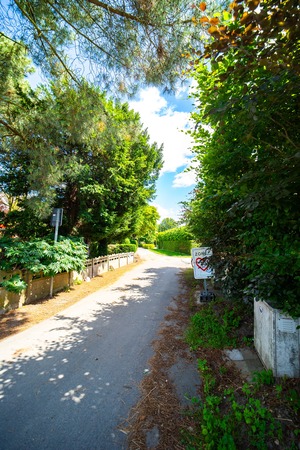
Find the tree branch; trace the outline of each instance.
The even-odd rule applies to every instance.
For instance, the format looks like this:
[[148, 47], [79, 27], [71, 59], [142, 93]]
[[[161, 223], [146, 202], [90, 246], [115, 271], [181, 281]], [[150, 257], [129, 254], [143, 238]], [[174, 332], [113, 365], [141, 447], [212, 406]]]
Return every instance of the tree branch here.
[[0, 125], [2, 124], [6, 129], [12, 132], [14, 136], [18, 136], [24, 140], [25, 140], [25, 137], [17, 130], [12, 126], [9, 124], [4, 120], [0, 118]]
[[[108, 56], [108, 57], [116, 60], [116, 58], [115, 58], [102, 47], [99, 46], [96, 42], [91, 40], [87, 35], [83, 33], [68, 20], [55, 6], [53, 3], [49, 2], [49, 3], [56, 13], [77, 33], [97, 48], [102, 52]], [[121, 63], [124, 67], [125, 65]]]
[[52, 44], [51, 43], [47, 38], [43, 32], [38, 26], [36, 23], [27, 13], [21, 6], [19, 1], [18, 0], [14, 0], [16, 4], [22, 13], [30, 22], [36, 30], [38, 34], [38, 38], [43, 42], [44, 41], [47, 43], [50, 48], [52, 52], [57, 58], [60, 62], [65, 70], [74, 82], [78, 82], [62, 59], [56, 51]]
[[114, 8], [98, 0], [87, 0], [88, 2], [93, 4], [101, 8], [106, 10], [111, 13], [119, 16], [133, 21], [139, 23], [143, 25], [148, 25], [153, 26], [153, 24], [136, 16], [119, 9]]
[[25, 47], [24, 43], [16, 41], [2, 32], [0, 30], [0, 36], [1, 36], [9, 40], [15, 44], [16, 44], [24, 48], [25, 49], [26, 49], [26, 45]]
[[276, 121], [272, 116], [271, 119], [278, 127], [283, 129], [284, 132], [280, 134], [286, 138], [289, 143], [297, 149], [299, 149], [299, 145], [298, 145], [291, 140], [286, 129], [283, 125], [281, 121], [281, 123]]

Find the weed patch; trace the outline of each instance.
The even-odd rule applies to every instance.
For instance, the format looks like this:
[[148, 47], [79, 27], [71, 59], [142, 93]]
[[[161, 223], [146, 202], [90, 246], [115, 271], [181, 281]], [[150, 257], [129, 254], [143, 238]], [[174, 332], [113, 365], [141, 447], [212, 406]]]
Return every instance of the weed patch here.
[[[198, 312], [192, 316], [191, 323], [186, 332], [186, 339], [192, 350], [196, 350], [198, 347], [207, 348], [221, 348], [232, 347], [237, 344], [237, 340], [234, 331], [239, 326], [241, 319], [237, 308], [225, 304], [222, 300], [217, 300], [202, 306]], [[221, 308], [223, 314], [218, 314]]]
[[[223, 389], [220, 393], [220, 386], [218, 386], [213, 371], [208, 365], [206, 360], [199, 360], [198, 365], [203, 381], [203, 385], [204, 401], [198, 403], [197, 419], [200, 424], [196, 429], [194, 433], [184, 433], [184, 442], [187, 450], [198, 449], [210, 449], [231, 450], [245, 448], [264, 450], [271, 448], [285, 448], [296, 449], [296, 446], [284, 447], [284, 438], [283, 427], [279, 420], [274, 417], [268, 406], [263, 404], [262, 400], [252, 395], [261, 388], [263, 384], [260, 379], [258, 382], [254, 381], [250, 386], [247, 382], [243, 384], [241, 390], [235, 390], [232, 388]], [[297, 431], [294, 435], [296, 440]]]
[[253, 378], [251, 382], [246, 382], [236, 368], [225, 363], [222, 354], [223, 349], [232, 347], [237, 348], [247, 345], [253, 345], [253, 340], [249, 331], [253, 324], [252, 309], [243, 304], [238, 305], [218, 299], [217, 300], [200, 306], [197, 311], [190, 319], [190, 323], [186, 331], [185, 337], [188, 344], [198, 358], [197, 363], [202, 382], [200, 395], [198, 399], [194, 398], [193, 403], [196, 409], [193, 414], [194, 425], [182, 431], [182, 444], [186, 450], [199, 450], [204, 449], [215, 450], [255, 449], [264, 450], [273, 449], [300, 450], [299, 438], [300, 434], [299, 423], [300, 399], [299, 383], [292, 379], [275, 379], [271, 370], [264, 370], [253, 373]]

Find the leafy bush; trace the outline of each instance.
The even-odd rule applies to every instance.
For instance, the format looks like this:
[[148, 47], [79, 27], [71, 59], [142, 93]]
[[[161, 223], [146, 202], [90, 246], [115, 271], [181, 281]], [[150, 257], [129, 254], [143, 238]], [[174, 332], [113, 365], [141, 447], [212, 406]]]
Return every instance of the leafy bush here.
[[87, 256], [87, 248], [83, 241], [69, 238], [61, 238], [57, 243], [39, 239], [35, 239], [31, 241], [21, 241], [17, 239], [3, 238], [0, 241], [0, 269], [7, 271], [19, 269], [20, 270], [25, 269], [33, 273], [43, 272], [47, 276], [52, 276], [61, 272], [75, 270], [79, 272], [85, 267], [85, 263]]
[[239, 326], [241, 319], [236, 309], [229, 305], [224, 304], [221, 315], [216, 313], [215, 305], [221, 301], [219, 299], [201, 307], [201, 308], [191, 319], [191, 323], [186, 332], [186, 340], [193, 350], [195, 350], [199, 347], [208, 348], [221, 348], [234, 346], [236, 342], [233, 331]]
[[157, 234], [157, 244], [158, 248], [174, 252], [179, 252], [189, 254], [193, 245], [193, 237], [186, 227], [182, 226], [184, 227], [175, 228], [164, 231]]
[[141, 246], [141, 247], [145, 249], [149, 249], [150, 250], [155, 248], [155, 245], [153, 244], [142, 243]]
[[21, 279], [19, 274], [15, 274], [10, 278], [6, 280], [5, 278], [0, 284], [1, 288], [2, 287], [9, 292], [20, 294], [27, 286], [26, 282], [22, 279]]
[[136, 252], [137, 248], [137, 245], [128, 243], [129, 244], [112, 244], [108, 245], [108, 253], [109, 255], [123, 253], [127, 253]]

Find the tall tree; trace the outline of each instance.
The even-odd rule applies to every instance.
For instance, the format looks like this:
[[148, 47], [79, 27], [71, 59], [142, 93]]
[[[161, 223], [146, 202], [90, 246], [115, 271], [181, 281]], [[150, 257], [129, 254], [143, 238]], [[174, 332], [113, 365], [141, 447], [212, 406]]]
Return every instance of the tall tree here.
[[166, 218], [162, 220], [158, 227], [158, 231], [161, 232], [174, 228], [178, 227], [178, 225], [176, 221], [172, 218]]
[[139, 240], [144, 241], [148, 243], [153, 243], [155, 240], [157, 229], [157, 223], [159, 219], [159, 214], [155, 206], [147, 205], [142, 207], [137, 210], [138, 215], [134, 232], [134, 236], [138, 238]]
[[50, 74], [56, 73], [59, 66], [76, 80], [85, 74], [97, 79], [104, 90], [113, 85], [121, 91], [130, 91], [134, 85], [147, 83], [164, 84], [171, 87], [178, 78], [185, 63], [181, 56], [182, 52], [186, 51], [196, 36], [192, 15], [198, 14], [197, 10], [192, 8], [189, 0], [175, 0], [171, 2], [166, 0], [147, 1], [143, 0], [108, 0], [104, 2], [97, 0], [64, 0], [57, 2], [50, 0], [8, 0], [2, 4], [0, 11], [1, 33], [16, 41], [25, 43], [36, 65], [43, 67]]
[[[8, 137], [3, 134], [3, 149], [0, 161], [6, 168], [0, 180], [4, 189], [11, 190], [15, 167], [18, 163], [22, 169], [22, 177], [18, 177], [18, 194], [23, 197], [23, 214], [34, 211], [49, 215], [51, 206], [63, 207], [65, 211], [64, 225], [60, 230], [66, 234], [78, 234], [84, 236], [88, 242], [97, 241], [108, 242], [131, 235], [135, 224], [135, 210], [149, 202], [155, 191], [155, 182], [162, 164], [162, 150], [155, 144], [150, 144], [148, 134], [142, 127], [138, 114], [128, 108], [127, 104], [116, 103], [108, 99], [97, 89], [85, 83], [75, 87], [67, 79], [63, 78], [52, 83], [50, 90], [38, 88], [34, 104], [18, 111], [13, 122], [18, 133]], [[13, 220], [13, 216], [9, 215], [6, 221]]]
[[203, 56], [210, 59], [209, 66], [195, 59], [193, 75], [198, 83], [195, 95], [199, 108], [193, 115], [196, 126], [194, 136], [197, 143], [194, 150], [199, 163], [199, 181], [188, 213], [190, 226], [199, 240], [214, 249], [215, 267], [229, 296], [263, 298], [295, 315], [300, 315], [298, 300], [299, 296], [299, 241], [298, 237], [299, 213], [299, 129], [298, 125], [300, 80], [299, 71], [299, 50], [300, 24], [298, 3], [291, 0], [282, 1], [274, 0], [256, 1], [246, 0], [232, 3], [230, 9], [217, 17], [208, 18], [203, 11], [202, 21], [211, 37]]

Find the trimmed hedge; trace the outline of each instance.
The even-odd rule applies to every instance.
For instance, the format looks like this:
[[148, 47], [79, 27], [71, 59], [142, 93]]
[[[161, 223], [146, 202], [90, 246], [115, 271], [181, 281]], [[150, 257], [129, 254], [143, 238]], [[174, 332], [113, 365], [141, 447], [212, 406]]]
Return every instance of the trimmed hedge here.
[[108, 255], [123, 253], [125, 253], [136, 252], [137, 248], [137, 245], [135, 244], [111, 244], [109, 245], [108, 246]]
[[191, 249], [193, 246], [193, 237], [190, 232], [188, 232], [187, 228], [184, 226], [178, 228], [174, 228], [158, 233], [157, 238], [157, 243], [158, 249], [167, 250], [167, 251], [184, 253], [189, 254], [191, 253]]
[[153, 244], [142, 243], [141, 246], [141, 247], [145, 249], [151, 249], [149, 250], [154, 249], [155, 249], [155, 245]]

